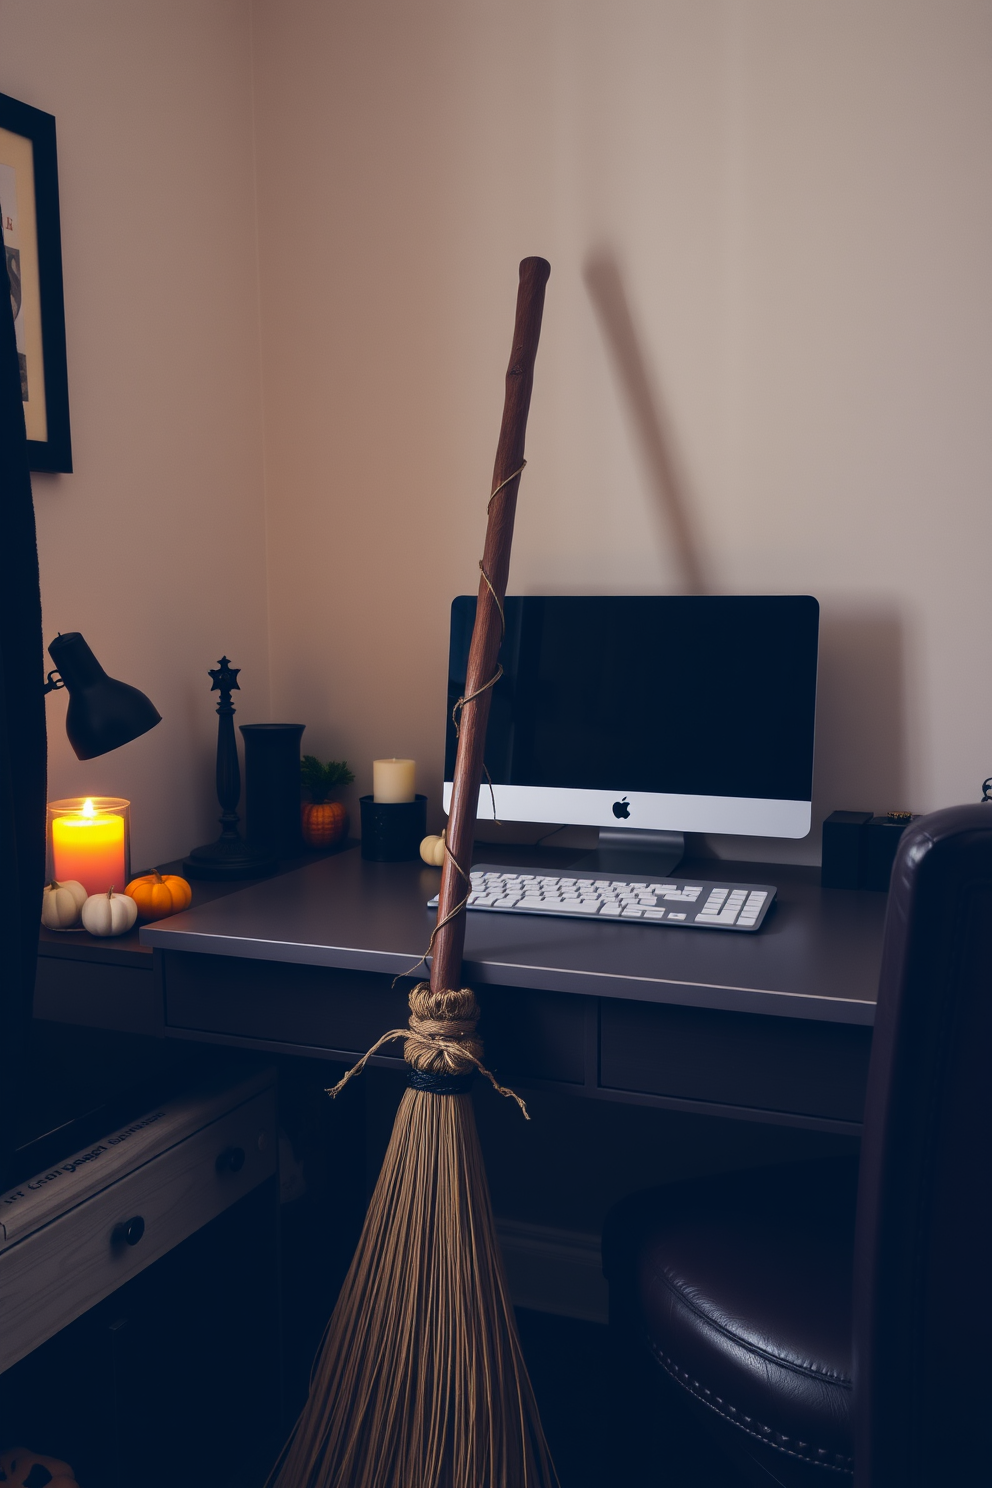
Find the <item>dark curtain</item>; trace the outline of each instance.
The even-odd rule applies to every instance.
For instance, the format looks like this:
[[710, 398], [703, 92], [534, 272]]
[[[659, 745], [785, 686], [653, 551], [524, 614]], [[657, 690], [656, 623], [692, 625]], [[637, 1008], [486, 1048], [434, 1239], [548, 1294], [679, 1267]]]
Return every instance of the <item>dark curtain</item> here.
[[46, 743], [44, 694], [44, 658], [36, 536], [19, 369], [10, 296], [5, 274], [0, 279], [0, 557], [0, 1192], [8, 1186], [5, 1175], [13, 1152], [20, 1075], [25, 1074], [45, 865]]

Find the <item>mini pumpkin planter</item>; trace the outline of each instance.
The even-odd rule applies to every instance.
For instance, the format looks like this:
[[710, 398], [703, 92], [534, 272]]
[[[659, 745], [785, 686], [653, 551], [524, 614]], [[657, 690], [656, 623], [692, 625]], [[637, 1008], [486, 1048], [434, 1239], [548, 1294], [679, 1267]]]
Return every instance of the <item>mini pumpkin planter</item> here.
[[84, 928], [92, 935], [98, 937], [115, 937], [123, 934], [132, 928], [137, 919], [138, 910], [135, 901], [125, 894], [116, 894], [112, 889], [105, 894], [90, 895], [83, 905], [81, 915]]
[[348, 813], [340, 802], [327, 799], [333, 790], [353, 782], [354, 776], [345, 761], [333, 761], [323, 764], [314, 756], [306, 754], [301, 761], [301, 784], [310, 799], [302, 804], [301, 813], [303, 837], [308, 846], [319, 849], [332, 846], [346, 835], [348, 824]]
[[44, 888], [41, 917], [42, 924], [47, 928], [54, 930], [68, 929], [78, 923], [82, 907], [87, 897], [87, 892], [83, 885], [76, 880], [53, 881]]
[[155, 871], [132, 880], [127, 886], [124, 892], [136, 903], [138, 916], [143, 921], [157, 920], [184, 910], [191, 903], [192, 891], [190, 884], [180, 876], [160, 873]]
[[79, 1488], [72, 1468], [63, 1461], [34, 1453], [21, 1447], [0, 1453], [0, 1483], [10, 1488]]
[[419, 851], [423, 861], [430, 866], [442, 867], [444, 863], [445, 851], [445, 833], [438, 835], [429, 835], [422, 840]]

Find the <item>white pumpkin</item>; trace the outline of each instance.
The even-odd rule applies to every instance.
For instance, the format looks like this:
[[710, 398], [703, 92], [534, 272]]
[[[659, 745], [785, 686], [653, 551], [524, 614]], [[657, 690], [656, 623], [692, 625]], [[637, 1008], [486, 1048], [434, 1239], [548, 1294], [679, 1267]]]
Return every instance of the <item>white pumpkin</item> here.
[[92, 935], [100, 937], [112, 937], [120, 935], [131, 929], [137, 918], [137, 903], [125, 894], [116, 894], [111, 890], [104, 894], [90, 895], [81, 909], [83, 927]]
[[58, 882], [53, 881], [44, 888], [41, 918], [42, 924], [48, 929], [65, 929], [77, 924], [82, 907], [87, 897], [87, 892], [82, 884], [74, 880]]
[[429, 835], [423, 839], [420, 845], [420, 855], [423, 861], [430, 866], [443, 866], [445, 855], [445, 838], [443, 833], [439, 835]]

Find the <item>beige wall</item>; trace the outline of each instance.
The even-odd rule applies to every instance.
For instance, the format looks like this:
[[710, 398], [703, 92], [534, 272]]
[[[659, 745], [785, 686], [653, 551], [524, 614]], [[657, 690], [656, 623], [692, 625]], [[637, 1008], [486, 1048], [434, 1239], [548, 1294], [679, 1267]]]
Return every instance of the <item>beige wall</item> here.
[[206, 673], [224, 650], [243, 670], [239, 722], [267, 717], [268, 683], [249, 13], [244, 0], [0, 0], [0, 90], [57, 116], [74, 475], [34, 475], [46, 640], [60, 630], [81, 630], [109, 672], [146, 690], [163, 714], [163, 724], [127, 747], [85, 764], [76, 761], [64, 737], [65, 694], [48, 699], [50, 794], [109, 793], [133, 799], [133, 867], [164, 861], [217, 834], [212, 762], [217, 726]]
[[[413, 753], [422, 763], [420, 787], [438, 800], [447, 603], [473, 585], [499, 416], [518, 258], [536, 251], [553, 262], [511, 580], [516, 591], [658, 591], [704, 585], [725, 592], [814, 592], [824, 605], [816, 817], [838, 807], [929, 809], [971, 797], [992, 765], [992, 698], [986, 661], [992, 617], [985, 537], [990, 484], [992, 185], [992, 7], [967, 0], [729, 0], [493, 0], [327, 4], [324, 0], [254, 0], [273, 692], [276, 710], [307, 722], [310, 748], [351, 758], [366, 789], [374, 753]], [[646, 369], [662, 441], [644, 442], [630, 413], [631, 361]], [[791, 849], [753, 842], [748, 851], [775, 857]], [[819, 835], [791, 850], [815, 859]]]
[[[76, 475], [36, 478], [47, 631], [81, 628], [113, 673], [146, 686], [167, 720], [147, 738], [86, 767], [66, 750], [59, 699], [50, 699], [52, 791], [111, 790], [134, 798], [136, 857], [168, 858], [210, 832], [213, 714], [204, 673], [223, 649], [245, 668], [238, 722], [274, 717], [307, 722], [304, 748], [351, 760], [366, 790], [375, 753], [412, 753], [422, 763], [419, 784], [438, 804], [447, 611], [451, 594], [473, 587], [501, 402], [518, 258], [536, 251], [553, 262], [511, 580], [516, 592], [812, 591], [824, 605], [816, 815], [840, 806], [931, 808], [971, 797], [992, 765], [987, 514], [991, 477], [992, 5], [968, 0], [374, 0], [0, 0], [0, 88], [58, 115]], [[642, 376], [650, 396], [633, 417], [630, 389]], [[776, 858], [791, 849], [753, 842], [747, 851]], [[260, 421], [259, 304], [266, 422]], [[815, 858], [818, 836], [791, 851]]]

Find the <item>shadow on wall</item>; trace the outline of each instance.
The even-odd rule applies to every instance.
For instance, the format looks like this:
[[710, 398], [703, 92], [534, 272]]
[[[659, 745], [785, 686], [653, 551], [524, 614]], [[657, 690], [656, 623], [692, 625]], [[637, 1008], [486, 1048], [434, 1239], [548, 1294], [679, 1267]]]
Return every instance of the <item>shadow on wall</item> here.
[[832, 610], [828, 601], [821, 612], [817, 714], [817, 739], [814, 778], [814, 835], [823, 817], [835, 809], [885, 811], [920, 809], [918, 803], [907, 800], [905, 646], [901, 620], [895, 610], [883, 606]]
[[647, 473], [671, 540], [683, 593], [704, 594], [708, 587], [699, 543], [691, 519], [684, 481], [679, 472], [658, 393], [652, 381], [617, 262], [611, 252], [602, 250], [589, 257], [583, 274], [617, 376], [621, 396], [642, 451]]

